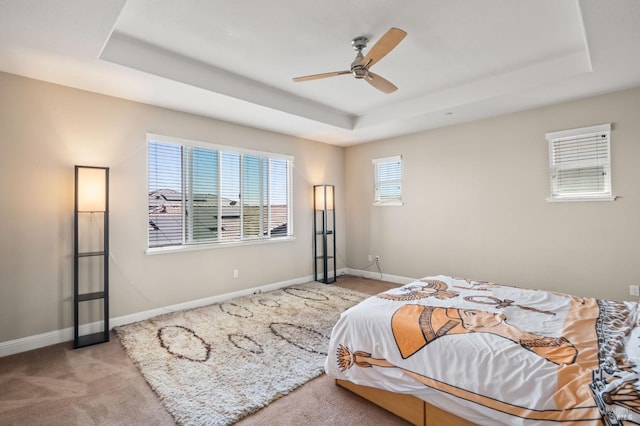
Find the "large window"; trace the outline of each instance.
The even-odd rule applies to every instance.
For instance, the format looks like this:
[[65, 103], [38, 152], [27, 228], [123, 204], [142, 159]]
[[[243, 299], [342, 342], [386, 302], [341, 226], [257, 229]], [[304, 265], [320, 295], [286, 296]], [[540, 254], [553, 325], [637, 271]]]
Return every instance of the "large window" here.
[[231, 147], [218, 146], [155, 135], [148, 135], [148, 181], [149, 231], [148, 246], [153, 251], [169, 247], [192, 246], [206, 244], [237, 243], [263, 241], [292, 236], [291, 217], [291, 170], [293, 158], [289, 156], [235, 149]]
[[546, 138], [549, 143], [551, 194], [549, 201], [577, 201], [600, 200], [613, 200], [611, 181], [610, 150], [610, 124], [547, 133]]
[[402, 205], [402, 160], [401, 156], [394, 156], [382, 158], [372, 160], [374, 168], [374, 205]]

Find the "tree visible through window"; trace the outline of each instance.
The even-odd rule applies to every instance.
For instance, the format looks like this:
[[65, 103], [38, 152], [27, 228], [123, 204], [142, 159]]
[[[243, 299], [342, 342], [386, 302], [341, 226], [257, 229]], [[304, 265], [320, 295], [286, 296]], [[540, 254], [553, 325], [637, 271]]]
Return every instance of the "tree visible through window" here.
[[218, 146], [211, 148], [171, 138], [153, 136], [148, 139], [148, 160], [149, 248], [154, 248], [208, 243], [213, 244], [277, 238], [291, 236], [291, 171], [292, 157], [251, 151], [238, 151], [231, 148]]

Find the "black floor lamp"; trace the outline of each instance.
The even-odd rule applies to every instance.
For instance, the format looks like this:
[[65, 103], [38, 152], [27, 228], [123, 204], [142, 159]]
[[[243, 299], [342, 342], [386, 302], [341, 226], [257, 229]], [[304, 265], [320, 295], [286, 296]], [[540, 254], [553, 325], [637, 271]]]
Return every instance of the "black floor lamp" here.
[[314, 261], [314, 280], [325, 283], [332, 283], [336, 281], [336, 252], [335, 229], [335, 189], [334, 185], [314, 185], [314, 227], [313, 231], [314, 235], [313, 253]]

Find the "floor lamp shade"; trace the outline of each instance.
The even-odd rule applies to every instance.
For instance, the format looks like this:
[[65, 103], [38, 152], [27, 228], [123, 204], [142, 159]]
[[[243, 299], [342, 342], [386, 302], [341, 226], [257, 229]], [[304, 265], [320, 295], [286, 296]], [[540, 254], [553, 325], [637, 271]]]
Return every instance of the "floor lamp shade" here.
[[334, 185], [314, 185], [315, 201], [314, 206], [315, 210], [334, 210]]
[[96, 167], [76, 166], [76, 196], [77, 210], [87, 212], [102, 212], [107, 210], [108, 171], [108, 168]]

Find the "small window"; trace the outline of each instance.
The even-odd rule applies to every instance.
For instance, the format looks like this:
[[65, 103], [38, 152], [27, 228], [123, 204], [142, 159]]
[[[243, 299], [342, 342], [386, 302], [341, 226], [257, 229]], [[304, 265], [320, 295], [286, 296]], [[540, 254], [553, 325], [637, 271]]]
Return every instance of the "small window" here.
[[610, 156], [610, 124], [601, 125], [555, 132], [545, 134], [549, 144], [551, 196], [547, 201], [606, 201], [616, 199], [612, 194]]
[[401, 156], [395, 156], [386, 158], [374, 159], [372, 162], [374, 166], [374, 182], [375, 192], [374, 205], [385, 206], [402, 205], [402, 160]]
[[155, 135], [148, 135], [148, 247], [150, 252], [190, 247], [267, 241], [292, 237], [291, 171], [293, 160], [291, 156], [245, 150]]

